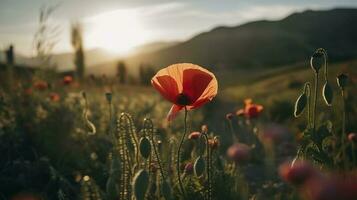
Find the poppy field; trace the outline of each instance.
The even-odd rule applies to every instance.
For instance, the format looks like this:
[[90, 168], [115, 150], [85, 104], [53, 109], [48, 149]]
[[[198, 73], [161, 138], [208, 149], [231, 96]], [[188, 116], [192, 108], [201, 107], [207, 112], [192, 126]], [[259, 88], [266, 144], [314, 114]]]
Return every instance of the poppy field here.
[[225, 74], [217, 74], [205, 67], [190, 63], [177, 63], [158, 69], [151, 78], [149, 86], [125, 85], [110, 77], [99, 77], [100, 81], [89, 78], [80, 78], [70, 75], [55, 76], [50, 72], [39, 72], [27, 79], [3, 73], [0, 92], [0, 199], [60, 199], [109, 200], [122, 199], [151, 200], [157, 199], [252, 200], [334, 200], [338, 199], [349, 200], [357, 199], [357, 161], [356, 90], [356, 62], [334, 63], [330, 65], [326, 50], [319, 48], [314, 52], [304, 66], [284, 71], [261, 73], [257, 76], [237, 73], [237, 79], [245, 80], [238, 85]]

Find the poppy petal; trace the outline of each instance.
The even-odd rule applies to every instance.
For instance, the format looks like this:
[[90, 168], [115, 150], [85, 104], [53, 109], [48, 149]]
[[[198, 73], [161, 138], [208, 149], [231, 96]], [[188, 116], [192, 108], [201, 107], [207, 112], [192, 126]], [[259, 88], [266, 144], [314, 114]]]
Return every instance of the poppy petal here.
[[177, 95], [179, 94], [178, 86], [175, 80], [175, 79], [168, 75], [163, 75], [165, 76], [155, 76], [151, 81], [152, 85], [159, 91], [162, 96], [171, 102], [174, 103], [176, 102]]
[[212, 81], [213, 77], [211, 73], [207, 73], [206, 70], [204, 71], [200, 69], [194, 68], [190, 69], [188, 69], [184, 70], [183, 75], [183, 93], [189, 97], [192, 102], [195, 102], [203, 93], [206, 89], [210, 82]]
[[218, 84], [216, 79], [214, 77], [213, 79], [209, 84], [201, 96], [190, 106], [187, 108], [192, 109], [198, 108], [200, 107], [209, 101], [211, 101], [217, 94], [218, 88]]
[[171, 108], [167, 116], [167, 120], [170, 121], [171, 121], [175, 118], [176, 118], [177, 115], [180, 111], [181, 110], [183, 109], [183, 106], [179, 106], [174, 104]]

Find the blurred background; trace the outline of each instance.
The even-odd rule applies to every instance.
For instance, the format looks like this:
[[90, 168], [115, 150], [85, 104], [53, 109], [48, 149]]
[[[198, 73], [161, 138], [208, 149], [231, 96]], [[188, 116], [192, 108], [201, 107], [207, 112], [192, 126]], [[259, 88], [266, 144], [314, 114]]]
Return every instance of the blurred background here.
[[[111, 150], [108, 134], [110, 119], [107, 94], [112, 94], [113, 113], [129, 112], [140, 130], [144, 117], [152, 118], [162, 140], [166, 141], [182, 129], [182, 115], [173, 124], [164, 120], [171, 105], [163, 100], [151, 86], [150, 81], [156, 71], [171, 64], [185, 62], [198, 64], [210, 70], [218, 77], [219, 89], [217, 97], [207, 105], [189, 114], [189, 130], [200, 130], [201, 125], [207, 124], [211, 132], [220, 137], [223, 154], [230, 144], [230, 126], [226, 119], [226, 113], [234, 113], [245, 106], [243, 101], [248, 98], [265, 108], [258, 120], [253, 125], [257, 130], [267, 124], [283, 124], [289, 131], [289, 138], [294, 150], [295, 141], [306, 127], [306, 120], [293, 118], [294, 102], [301, 92], [305, 82], [313, 82], [314, 75], [310, 66], [310, 56], [320, 47], [326, 49], [329, 63], [327, 79], [332, 83], [332, 88], [337, 91], [336, 76], [343, 72], [349, 75], [347, 99], [347, 131], [356, 130], [356, 97], [348, 94], [356, 94], [357, 66], [357, 0], [252, 0], [248, 1], [234, 0], [184, 0], [180, 1], [150, 0], [0, 0], [0, 156], [0, 174], [0, 199], [6, 199], [23, 191], [29, 191], [49, 199], [77, 199], [82, 178], [87, 174], [96, 180], [100, 189], [104, 190], [108, 174], [108, 154]], [[323, 110], [317, 117], [320, 124], [328, 118], [337, 125], [341, 123], [341, 106], [326, 107], [320, 95], [317, 108]], [[341, 105], [341, 100], [336, 93], [333, 105]], [[238, 122], [232, 126], [240, 131]], [[339, 131], [342, 126], [336, 125], [335, 130]]]

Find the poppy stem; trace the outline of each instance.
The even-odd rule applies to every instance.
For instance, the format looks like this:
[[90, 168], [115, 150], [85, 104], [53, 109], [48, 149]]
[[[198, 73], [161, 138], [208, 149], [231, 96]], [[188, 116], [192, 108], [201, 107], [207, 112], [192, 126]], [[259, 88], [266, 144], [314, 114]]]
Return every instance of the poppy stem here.
[[314, 77], [315, 81], [314, 95], [313, 104], [313, 115], [312, 124], [313, 132], [315, 135], [316, 129], [316, 118], [317, 102], [317, 97], [318, 83], [319, 75], [317, 71], [315, 74], [315, 79]]
[[207, 166], [206, 171], [207, 175], [208, 187], [208, 192], [207, 197], [208, 195], [208, 200], [211, 200], [212, 198], [212, 191], [211, 176], [210, 172], [211, 168], [211, 152], [209, 146], [209, 141], [207, 133], [203, 133], [204, 137], [205, 137], [206, 145], [206, 158]]
[[187, 109], [185, 105], [184, 110], [185, 108], [184, 125], [184, 134], [182, 135], [180, 143], [178, 147], [177, 158], [177, 164], [176, 169], [177, 167], [177, 173], [179, 185], [182, 194], [186, 199], [185, 191], [182, 182], [181, 178], [180, 165], [181, 149], [185, 138], [187, 133]]
[[229, 126], [229, 128], [231, 132], [233, 141], [235, 142], [239, 142], [239, 140], [236, 135], [234, 130], [233, 125], [231, 120], [228, 120]]
[[342, 153], [342, 157], [343, 161], [344, 169], [347, 170], [347, 164], [346, 149], [345, 144], [346, 126], [346, 114], [345, 97], [345, 93], [344, 89], [341, 90], [342, 102], [342, 126], [341, 141]]
[[166, 179], [163, 169], [161, 162], [161, 160], [157, 151], [156, 144], [154, 137], [154, 130], [152, 121], [149, 119], [145, 119], [144, 121], [144, 125], [147, 124], [149, 124], [149, 127], [151, 135], [150, 134], [152, 145], [153, 145], [154, 153], [156, 157], [159, 167], [160, 171], [163, 181], [166, 181]]

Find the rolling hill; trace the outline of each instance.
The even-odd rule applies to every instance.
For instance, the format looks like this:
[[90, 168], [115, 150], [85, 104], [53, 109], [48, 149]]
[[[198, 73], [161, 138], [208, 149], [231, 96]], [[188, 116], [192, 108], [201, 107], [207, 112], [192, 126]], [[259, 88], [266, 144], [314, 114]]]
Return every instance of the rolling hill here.
[[[273, 66], [281, 66], [306, 60], [316, 48], [321, 47], [327, 49], [330, 57], [333, 61], [348, 60], [357, 57], [357, 26], [352, 25], [357, 21], [357, 9], [348, 9], [341, 8], [323, 11], [312, 11], [310, 10], [299, 13], [295, 13], [279, 21], [257, 21], [233, 27], [219, 27], [207, 32], [202, 33], [189, 40], [167, 48], [152, 52], [132, 56], [125, 59], [129, 66], [133, 67], [137, 66], [141, 63], [148, 63], [158, 67], [162, 67], [173, 63], [182, 62], [192, 62], [208, 67], [214, 68], [215, 70], [223, 68], [229, 69], [236, 68], [249, 68], [253, 67], [257, 68]], [[103, 69], [111, 66], [108, 64], [95, 67]]]

